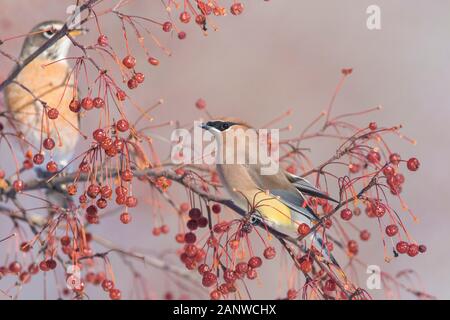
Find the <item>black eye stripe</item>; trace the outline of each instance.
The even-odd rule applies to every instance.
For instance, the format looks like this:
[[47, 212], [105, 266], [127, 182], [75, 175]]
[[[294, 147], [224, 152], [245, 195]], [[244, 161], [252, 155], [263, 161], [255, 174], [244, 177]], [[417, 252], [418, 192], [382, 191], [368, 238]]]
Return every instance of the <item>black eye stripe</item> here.
[[236, 123], [229, 122], [217, 121], [210, 121], [206, 123], [208, 126], [213, 127], [220, 131], [222, 131], [226, 130]]

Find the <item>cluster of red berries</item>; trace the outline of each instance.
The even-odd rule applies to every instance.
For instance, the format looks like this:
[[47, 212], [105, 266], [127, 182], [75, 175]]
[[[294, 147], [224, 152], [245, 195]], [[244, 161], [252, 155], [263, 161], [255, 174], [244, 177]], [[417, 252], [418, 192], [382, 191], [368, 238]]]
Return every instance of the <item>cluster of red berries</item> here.
[[111, 300], [120, 300], [121, 298], [121, 292], [119, 289], [115, 288], [115, 285], [113, 281], [112, 280], [104, 279], [101, 284], [103, 290], [109, 293], [109, 296]]
[[[186, 223], [187, 228], [189, 232], [182, 234], [177, 234], [176, 239], [177, 243], [183, 243], [192, 244], [197, 241], [197, 237], [194, 231], [200, 228], [200, 229], [204, 228], [208, 226], [208, 218], [204, 217], [202, 211], [198, 208], [191, 208], [188, 213], [189, 219]], [[183, 204], [180, 209], [181, 212], [186, 212], [189, 205], [187, 204]]]
[[396, 249], [398, 253], [403, 254], [407, 253], [406, 254], [411, 257], [415, 256], [419, 253], [425, 253], [427, 249], [425, 245], [418, 245], [414, 243], [408, 243], [404, 241], [399, 241], [396, 245]]
[[[158, 227], [154, 227], [152, 231], [152, 233], [154, 236], [158, 236], [162, 234], [168, 234], [170, 230], [168, 225], [164, 224]], [[179, 242], [178, 240], [177, 242]]]
[[180, 256], [180, 260], [184, 263], [186, 268], [189, 270], [194, 270], [197, 266], [197, 264], [202, 262], [205, 259], [206, 253], [202, 248], [199, 248], [195, 245], [191, 243], [187, 243], [189, 244], [185, 244]]
[[101, 109], [105, 107], [105, 103], [104, 99], [100, 97], [96, 97], [92, 98], [89, 96], [82, 98], [82, 100], [80, 101], [76, 99], [72, 99], [72, 100], [69, 105], [69, 108], [72, 112], [77, 113], [81, 111], [81, 109], [86, 110], [84, 111], [89, 111], [95, 108], [97, 109]]
[[263, 263], [261, 258], [257, 256], [253, 256], [246, 262], [240, 262], [236, 264], [234, 269], [225, 269], [222, 274], [223, 283], [219, 284], [219, 279], [210, 267], [206, 264], [202, 264], [198, 267], [198, 271], [202, 276], [202, 285], [206, 287], [217, 287], [210, 294], [210, 298], [213, 300], [218, 300], [222, 296], [226, 296], [231, 293], [236, 292], [235, 282], [240, 279], [246, 278], [250, 280], [253, 280], [257, 278], [257, 270]]
[[[129, 69], [133, 69], [133, 75], [131, 77], [127, 82], [127, 85], [129, 89], [134, 89], [144, 82], [145, 78], [144, 74], [140, 72], [135, 72], [134, 68], [136, 65], [136, 59], [135, 57], [131, 55], [127, 55], [127, 56], [123, 58], [122, 63], [125, 67]], [[148, 62], [153, 65], [157, 65], [160, 63], [157, 59], [150, 57], [148, 61], [150, 61]]]
[[12, 261], [9, 265], [5, 266], [0, 266], [0, 279], [8, 275], [13, 275], [17, 276], [20, 282], [24, 284], [29, 282], [31, 279], [31, 277], [39, 272], [39, 267], [36, 263], [32, 263], [28, 265], [28, 268], [23, 268], [21, 263], [17, 261]]

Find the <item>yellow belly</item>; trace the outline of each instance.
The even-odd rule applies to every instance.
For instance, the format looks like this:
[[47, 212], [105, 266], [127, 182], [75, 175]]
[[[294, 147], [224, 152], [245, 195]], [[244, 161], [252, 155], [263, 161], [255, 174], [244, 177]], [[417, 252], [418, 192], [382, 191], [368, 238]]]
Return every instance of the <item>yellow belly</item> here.
[[290, 209], [275, 197], [268, 194], [259, 190], [254, 193], [254, 206], [256, 210], [260, 213], [267, 222], [273, 223], [283, 227], [292, 227], [293, 223]]

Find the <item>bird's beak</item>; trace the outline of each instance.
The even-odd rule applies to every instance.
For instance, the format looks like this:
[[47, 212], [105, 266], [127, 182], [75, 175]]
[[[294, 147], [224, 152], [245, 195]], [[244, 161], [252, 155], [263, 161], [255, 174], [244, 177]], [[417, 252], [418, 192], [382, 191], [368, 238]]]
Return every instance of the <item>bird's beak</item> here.
[[69, 32], [68, 34], [73, 37], [75, 37], [85, 34], [89, 31], [87, 28], [76, 28], [78, 29], [74, 29], [70, 31]]
[[200, 126], [202, 129], [207, 130], [210, 128], [206, 123], [202, 123]]

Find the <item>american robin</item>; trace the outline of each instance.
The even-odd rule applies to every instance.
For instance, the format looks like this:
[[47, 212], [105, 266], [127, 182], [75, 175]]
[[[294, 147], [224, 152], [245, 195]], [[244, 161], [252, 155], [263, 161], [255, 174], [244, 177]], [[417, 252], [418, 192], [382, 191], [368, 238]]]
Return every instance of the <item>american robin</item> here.
[[[47, 162], [53, 160], [60, 169], [70, 161], [79, 137], [78, 131], [79, 125], [79, 115], [69, 110], [69, 105], [74, 97], [74, 79], [70, 75], [70, 66], [66, 59], [71, 43], [69, 37], [63, 37], [23, 68], [13, 83], [5, 88], [5, 101], [14, 121], [14, 125], [23, 135], [24, 141], [41, 151], [41, 142], [48, 138], [53, 139], [55, 146], [50, 153], [50, 157], [45, 157]], [[20, 61], [24, 60], [40, 47], [65, 25], [61, 21], [45, 21], [34, 27], [25, 39], [20, 56]], [[68, 33], [72, 36], [80, 34], [82, 30], [75, 30]], [[48, 115], [44, 117], [44, 111]]]

